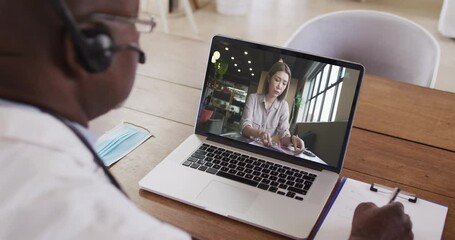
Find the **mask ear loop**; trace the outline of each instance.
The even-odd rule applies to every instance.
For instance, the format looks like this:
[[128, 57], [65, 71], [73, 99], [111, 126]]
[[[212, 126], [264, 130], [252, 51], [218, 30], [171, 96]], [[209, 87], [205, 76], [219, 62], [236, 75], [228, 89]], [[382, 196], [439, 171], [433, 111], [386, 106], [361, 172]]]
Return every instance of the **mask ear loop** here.
[[[144, 130], [149, 133], [151, 133], [148, 129], [142, 126], [126, 121], [123, 121], [124, 125], [125, 124], [131, 125]], [[154, 135], [151, 135], [151, 137], [154, 137]]]

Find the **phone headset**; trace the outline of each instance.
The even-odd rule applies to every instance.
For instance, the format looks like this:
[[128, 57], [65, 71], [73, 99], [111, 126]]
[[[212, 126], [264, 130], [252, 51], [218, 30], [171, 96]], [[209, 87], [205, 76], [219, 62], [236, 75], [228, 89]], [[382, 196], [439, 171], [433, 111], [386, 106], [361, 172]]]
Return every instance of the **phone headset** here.
[[78, 23], [73, 16], [67, 4], [62, 0], [53, 0], [57, 12], [70, 34], [73, 41], [77, 56], [77, 59], [80, 65], [87, 71], [91, 73], [99, 73], [108, 69], [111, 64], [113, 56], [116, 52], [123, 50], [132, 50], [139, 53], [139, 57], [138, 62], [142, 64], [145, 63], [145, 53], [140, 49], [136, 43], [131, 43], [123, 45], [116, 45], [108, 29], [101, 26], [97, 26], [87, 29], [82, 30], [78, 27]]

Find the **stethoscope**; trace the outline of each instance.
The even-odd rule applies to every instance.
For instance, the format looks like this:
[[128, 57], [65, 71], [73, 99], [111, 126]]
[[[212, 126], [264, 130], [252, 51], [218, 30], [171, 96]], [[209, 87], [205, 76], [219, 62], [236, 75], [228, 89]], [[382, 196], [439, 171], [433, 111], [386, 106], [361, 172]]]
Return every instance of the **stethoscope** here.
[[108, 179], [112, 185], [113, 185], [127, 197], [129, 197], [128, 196], [111, 173], [109, 171], [101, 159], [95, 151], [92, 146], [88, 141], [77, 128], [66, 119], [59, 115], [46, 109], [41, 108], [43, 107], [38, 107], [41, 111], [49, 114], [61, 122], [73, 132], [85, 146], [90, 152], [92, 154], [94, 162], [98, 165], [97, 166], [101, 168]]

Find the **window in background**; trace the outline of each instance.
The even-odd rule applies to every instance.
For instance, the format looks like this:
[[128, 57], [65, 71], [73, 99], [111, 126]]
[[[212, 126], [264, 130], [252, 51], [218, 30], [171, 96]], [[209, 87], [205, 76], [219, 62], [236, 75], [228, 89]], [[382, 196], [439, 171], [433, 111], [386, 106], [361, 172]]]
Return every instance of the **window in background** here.
[[306, 95], [308, 99], [304, 99], [306, 108], [303, 108], [304, 113], [301, 121], [306, 122], [324, 122], [335, 121], [336, 117], [336, 113], [343, 81], [343, 77], [345, 72], [345, 68], [332, 65], [325, 65], [320, 71], [314, 74], [312, 78], [309, 79], [309, 94]]

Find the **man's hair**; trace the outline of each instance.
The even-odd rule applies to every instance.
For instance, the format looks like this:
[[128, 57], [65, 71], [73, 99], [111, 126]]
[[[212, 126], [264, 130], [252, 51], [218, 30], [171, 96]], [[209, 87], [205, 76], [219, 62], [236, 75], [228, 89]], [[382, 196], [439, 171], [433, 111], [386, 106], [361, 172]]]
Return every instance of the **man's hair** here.
[[290, 83], [291, 79], [291, 71], [288, 65], [282, 61], [281, 60], [272, 65], [266, 77], [265, 82], [263, 86], [263, 92], [264, 94], [268, 94], [269, 90], [269, 81], [273, 76], [276, 73], [280, 71], [284, 71], [287, 75], [288, 73], [289, 79], [287, 85], [285, 89], [282, 93], [282, 94], [278, 96], [278, 98], [280, 101], [284, 99], [286, 97]]

